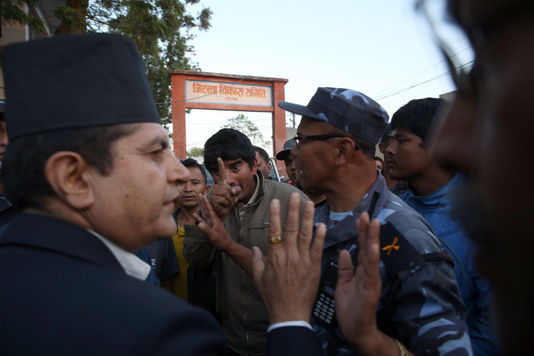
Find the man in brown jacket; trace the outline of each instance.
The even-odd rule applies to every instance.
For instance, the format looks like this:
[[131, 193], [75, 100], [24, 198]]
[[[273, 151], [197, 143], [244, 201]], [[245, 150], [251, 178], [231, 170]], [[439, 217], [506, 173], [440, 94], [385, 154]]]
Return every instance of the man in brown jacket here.
[[[301, 195], [300, 204], [300, 212], [302, 217], [304, 203], [309, 199], [292, 185], [266, 180], [257, 169], [254, 149], [249, 139], [239, 131], [231, 129], [222, 129], [211, 137], [205, 144], [204, 163], [216, 181], [211, 194], [211, 204], [217, 216], [207, 216], [207, 200], [201, 199], [204, 208], [202, 212], [203, 217], [197, 217], [201, 222], [198, 226], [186, 225], [184, 244], [185, 254], [192, 266], [202, 267], [214, 261], [214, 271], [217, 276], [217, 311], [220, 318], [231, 354], [246, 355], [263, 355], [266, 351], [266, 338], [269, 319], [264, 303], [255, 288], [251, 277], [252, 271], [252, 247], [257, 246], [265, 255], [269, 239], [269, 206], [273, 199], [279, 199], [281, 208], [282, 227], [284, 227], [289, 198], [292, 192], [297, 192]], [[224, 227], [217, 223], [224, 220]]]

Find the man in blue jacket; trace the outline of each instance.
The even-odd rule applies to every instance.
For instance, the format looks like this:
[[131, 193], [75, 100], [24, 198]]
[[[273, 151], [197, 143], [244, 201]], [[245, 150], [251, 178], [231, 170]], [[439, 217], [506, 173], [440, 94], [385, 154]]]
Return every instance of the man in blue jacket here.
[[[424, 219], [388, 190], [384, 178], [377, 172], [374, 160], [375, 147], [385, 131], [388, 115], [380, 105], [364, 94], [350, 89], [320, 87], [306, 106], [280, 101], [279, 107], [302, 116], [295, 139], [298, 153], [296, 165], [300, 169], [299, 178], [303, 187], [326, 194], [326, 201], [315, 208], [314, 222], [318, 225], [324, 223], [327, 228], [321, 267], [322, 273], [318, 297], [313, 308], [312, 325], [319, 336], [325, 353], [331, 355], [384, 355], [396, 352], [404, 353], [407, 349], [415, 354], [443, 354], [450, 352], [466, 355], [471, 354], [471, 345], [462, 316], [465, 309], [459, 297], [457, 285], [449, 256], [445, 253]], [[367, 213], [380, 222], [380, 254], [379, 273], [381, 287], [374, 289], [357, 282], [351, 293], [356, 296], [351, 303], [344, 299], [339, 289], [333, 292], [343, 279], [336, 276], [347, 268], [339, 252], [351, 254], [355, 266], [361, 262], [358, 251], [363, 250], [360, 240], [361, 236], [354, 222]], [[380, 297], [367, 299], [370, 294]], [[352, 264], [348, 269], [352, 272]]]
[[499, 349], [496, 336], [493, 299], [489, 283], [479, 275], [474, 266], [474, 245], [456, 219], [454, 219], [450, 201], [452, 192], [460, 186], [464, 180], [461, 174], [449, 171], [438, 165], [428, 152], [428, 141], [440, 111], [446, 108], [444, 99], [425, 98], [411, 101], [396, 111], [392, 116], [393, 140], [387, 148], [389, 174], [394, 178], [408, 182], [407, 190], [399, 197], [422, 215], [430, 224], [445, 248], [455, 262], [455, 273], [460, 289], [460, 295], [467, 308], [466, 322], [468, 326], [474, 354], [489, 355], [497, 354]]

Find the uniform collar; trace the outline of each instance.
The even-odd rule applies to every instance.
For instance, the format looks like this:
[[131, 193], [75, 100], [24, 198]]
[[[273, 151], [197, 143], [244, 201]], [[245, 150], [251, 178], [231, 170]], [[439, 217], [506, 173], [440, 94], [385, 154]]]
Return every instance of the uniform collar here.
[[[323, 249], [358, 236], [355, 227], [355, 220], [359, 218], [360, 214], [372, 210], [371, 218], [376, 218], [388, 200], [390, 192], [387, 188], [386, 182], [382, 175], [378, 175], [376, 180], [357, 206], [352, 210], [353, 214], [346, 217], [342, 220], [336, 223], [332, 228], [328, 229]], [[316, 227], [320, 222], [327, 223], [329, 218], [330, 210], [327, 200], [316, 207], [314, 218], [314, 226]]]

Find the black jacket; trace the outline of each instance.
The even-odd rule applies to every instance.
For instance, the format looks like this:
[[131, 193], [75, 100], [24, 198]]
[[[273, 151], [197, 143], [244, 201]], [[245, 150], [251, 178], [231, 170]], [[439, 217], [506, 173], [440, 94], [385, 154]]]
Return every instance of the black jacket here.
[[79, 226], [58, 219], [36, 214], [21, 214], [10, 222], [0, 239], [0, 354], [85, 355], [143, 355], [160, 354], [205, 355], [217, 354], [224, 350], [224, 339], [219, 326], [213, 317], [201, 309], [192, 307], [173, 295], [142, 281], [126, 275], [120, 264], [104, 244], [92, 234]]
[[[65, 221], [43, 215], [22, 213], [0, 231], [0, 355], [212, 355], [224, 353], [225, 341], [220, 328], [216, 321], [208, 312], [190, 305], [168, 292], [126, 275], [122, 267], [109, 250], [100, 240], [83, 228]], [[283, 327], [270, 333], [268, 343], [269, 355], [320, 355], [321, 350], [317, 339], [311, 330], [298, 327]]]

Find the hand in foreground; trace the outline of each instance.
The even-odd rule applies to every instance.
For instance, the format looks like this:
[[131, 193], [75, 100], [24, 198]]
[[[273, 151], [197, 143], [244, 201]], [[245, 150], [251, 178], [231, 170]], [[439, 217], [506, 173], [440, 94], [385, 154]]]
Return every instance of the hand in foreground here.
[[227, 175], [226, 168], [222, 159], [218, 156], [217, 160], [218, 168], [217, 174], [214, 174], [213, 177], [215, 184], [212, 190], [211, 197], [211, 203], [215, 212], [221, 220], [225, 219], [229, 212], [236, 203], [241, 189], [239, 186], [230, 186], [227, 182]]
[[340, 251], [338, 263], [338, 280], [335, 293], [336, 316], [343, 335], [362, 355], [372, 355], [376, 354], [387, 355], [399, 355], [399, 349], [393, 340], [377, 328], [376, 319], [376, 313], [381, 293], [381, 281], [379, 273], [380, 259], [380, 223], [376, 218], [370, 223], [368, 213], [363, 213], [356, 222], [356, 228], [358, 232], [358, 265], [354, 273], [350, 254], [346, 250]]
[[[322, 249], [326, 233], [326, 228], [324, 224], [320, 224], [317, 228], [314, 242], [312, 242], [314, 207], [313, 202], [309, 201], [305, 204], [301, 227], [299, 232], [299, 215], [300, 195], [292, 192], [289, 202], [285, 234], [282, 242], [277, 244], [269, 243], [267, 257], [263, 257], [261, 252], [257, 247], [253, 247], [254, 252], [253, 263], [253, 276], [255, 284], [265, 303], [269, 313], [271, 324], [280, 322], [301, 320], [309, 322], [312, 308], [315, 301], [320, 280]], [[280, 204], [278, 200], [272, 200], [270, 208], [270, 237], [282, 236], [280, 217]]]
[[215, 212], [214, 209], [206, 197], [206, 196], [199, 194], [200, 214], [195, 213], [194, 216], [199, 222], [198, 227], [202, 232], [208, 236], [212, 244], [218, 249], [224, 250], [225, 244], [229, 242], [230, 238], [226, 230], [222, 221]]
[[338, 280], [335, 293], [336, 316], [343, 334], [352, 344], [358, 344], [358, 341], [374, 334], [377, 330], [376, 319], [376, 313], [381, 291], [381, 282], [379, 274], [380, 253], [379, 248], [379, 234], [380, 228], [378, 220], [373, 220], [370, 224], [368, 213], [363, 213], [356, 222], [356, 228], [358, 232], [358, 266], [354, 273], [350, 254], [346, 250], [340, 251], [338, 262]]

